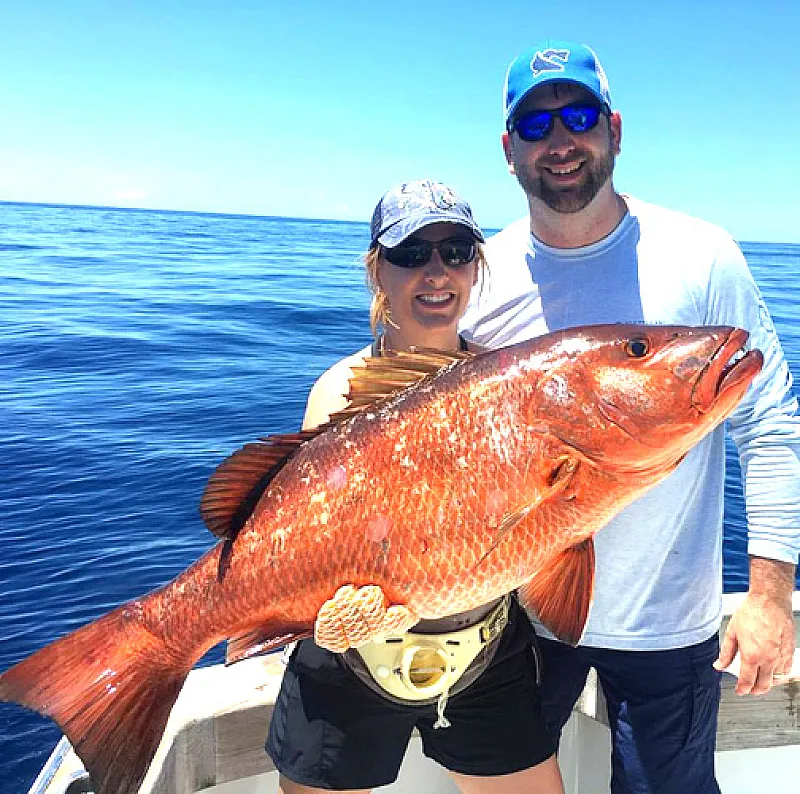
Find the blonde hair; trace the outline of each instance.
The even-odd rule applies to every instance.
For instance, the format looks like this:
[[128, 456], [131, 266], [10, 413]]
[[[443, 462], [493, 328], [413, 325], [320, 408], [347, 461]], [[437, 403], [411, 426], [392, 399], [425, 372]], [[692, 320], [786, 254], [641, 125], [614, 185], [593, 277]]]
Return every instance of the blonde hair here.
[[[372, 295], [370, 311], [370, 324], [375, 340], [380, 337], [382, 329], [389, 325], [394, 325], [391, 318], [390, 308], [386, 294], [381, 289], [378, 282], [378, 270], [382, 255], [382, 245], [376, 243], [362, 256], [366, 271], [366, 283]], [[482, 244], [476, 239], [476, 260], [478, 267], [479, 295], [481, 293], [489, 276], [488, 263], [485, 256]]]

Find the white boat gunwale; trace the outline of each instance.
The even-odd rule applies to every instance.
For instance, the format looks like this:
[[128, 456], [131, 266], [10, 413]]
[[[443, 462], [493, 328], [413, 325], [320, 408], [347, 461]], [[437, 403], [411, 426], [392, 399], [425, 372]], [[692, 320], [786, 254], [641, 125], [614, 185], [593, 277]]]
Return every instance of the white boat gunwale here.
[[[161, 743], [139, 794], [190, 794], [233, 781], [260, 777], [274, 771], [274, 766], [264, 750], [264, 739], [283, 671], [280, 652], [240, 662], [229, 668], [219, 665], [195, 669], [190, 674], [172, 713]], [[717, 744], [717, 758], [760, 748], [792, 746], [800, 762], [800, 650], [796, 650], [792, 674], [779, 682], [767, 696], [741, 698], [735, 695], [736, 675], [724, 672]], [[567, 789], [585, 791], [586, 741], [607, 743], [607, 721], [604, 698], [595, 676], [591, 674], [563, 738], [560, 759]], [[88, 777], [66, 738], [62, 737], [27, 794], [85, 794], [90, 791]], [[731, 594], [723, 597], [723, 629], [745, 594]], [[593, 746], [589, 753], [601, 775], [607, 773], [607, 751]], [[800, 644], [800, 591], [793, 594], [797, 648]], [[589, 777], [597, 779], [596, 769]]]

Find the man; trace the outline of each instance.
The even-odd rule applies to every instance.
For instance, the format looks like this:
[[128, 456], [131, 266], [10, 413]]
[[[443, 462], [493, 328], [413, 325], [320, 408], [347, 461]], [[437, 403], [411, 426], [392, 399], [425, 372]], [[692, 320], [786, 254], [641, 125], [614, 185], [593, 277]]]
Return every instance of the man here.
[[751, 331], [751, 343], [765, 354], [765, 367], [728, 424], [741, 456], [749, 526], [750, 590], [731, 621], [720, 651], [718, 637], [721, 613], [724, 446], [722, 427], [703, 440], [668, 479], [617, 517], [596, 537], [597, 571], [594, 601], [584, 636], [577, 649], [549, 639], [542, 640], [544, 716], [557, 736], [583, 687], [590, 666], [596, 668], [606, 696], [613, 738], [612, 792], [718, 793], [713, 760], [721, 671], [740, 653], [739, 694], [768, 692], [776, 675], [789, 671], [795, 645], [791, 601], [800, 540], [800, 423], [791, 389], [791, 378], [765, 304], [734, 241], [718, 227], [617, 193], [611, 180], [616, 156], [621, 152], [621, 114], [612, 110], [608, 82], [593, 50], [570, 42], [547, 42], [519, 56], [509, 67], [505, 88], [506, 130], [501, 139], [509, 167], [527, 196], [530, 213], [489, 240], [486, 250], [492, 276], [462, 320], [463, 336], [479, 345], [498, 347], [572, 325], [618, 322], [740, 326]]

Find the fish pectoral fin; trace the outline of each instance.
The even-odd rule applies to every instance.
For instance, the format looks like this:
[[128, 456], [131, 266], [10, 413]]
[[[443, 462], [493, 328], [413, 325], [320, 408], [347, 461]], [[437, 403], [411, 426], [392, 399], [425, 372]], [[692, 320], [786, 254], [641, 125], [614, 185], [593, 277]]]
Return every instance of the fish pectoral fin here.
[[566, 550], [519, 589], [520, 601], [528, 608], [534, 611], [543, 624], [558, 638], [572, 645], [577, 645], [585, 627], [591, 603], [594, 583], [595, 555], [593, 539], [588, 539]]
[[311, 629], [300, 629], [276, 634], [275, 626], [263, 626], [256, 629], [228, 638], [225, 661], [225, 665], [229, 665], [276, 650], [290, 643], [311, 637], [313, 633]]
[[570, 487], [573, 483], [575, 474], [578, 469], [579, 462], [570, 456], [562, 456], [557, 461], [551, 473], [547, 484], [538, 495], [536, 499], [520, 508], [504, 515], [496, 530], [496, 536], [491, 546], [482, 557], [475, 567], [476, 569], [491, 554], [508, 535], [511, 531], [525, 520], [531, 512], [547, 500], [562, 495], [568, 498], [572, 498], [573, 494]]

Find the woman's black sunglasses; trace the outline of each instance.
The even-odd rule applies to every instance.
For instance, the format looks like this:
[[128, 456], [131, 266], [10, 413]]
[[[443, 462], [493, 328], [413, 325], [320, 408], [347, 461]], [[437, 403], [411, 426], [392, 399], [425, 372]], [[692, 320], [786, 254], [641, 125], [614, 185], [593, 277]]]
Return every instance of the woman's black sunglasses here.
[[476, 255], [476, 244], [474, 239], [463, 237], [452, 237], [435, 243], [427, 240], [412, 238], [392, 248], [384, 247], [383, 254], [387, 261], [396, 266], [409, 269], [425, 267], [431, 259], [434, 249], [437, 250], [444, 265], [448, 267], [460, 267], [471, 263]]
[[583, 133], [595, 128], [601, 115], [606, 114], [606, 109], [597, 104], [587, 103], [575, 103], [557, 109], [549, 110], [534, 110], [520, 115], [509, 122], [508, 127], [509, 132], [516, 131], [521, 139], [528, 142], [536, 142], [544, 140], [552, 131], [554, 124], [554, 119], [557, 115], [566, 129], [573, 133]]

